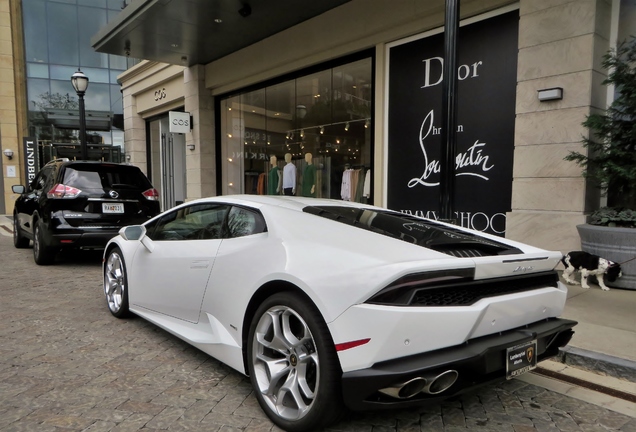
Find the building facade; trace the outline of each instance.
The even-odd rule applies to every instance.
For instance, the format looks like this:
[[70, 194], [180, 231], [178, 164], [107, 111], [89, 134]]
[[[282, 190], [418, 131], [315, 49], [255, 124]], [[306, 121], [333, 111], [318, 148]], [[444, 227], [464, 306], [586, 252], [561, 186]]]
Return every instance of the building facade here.
[[[123, 96], [124, 144], [128, 161], [143, 168], [161, 193], [164, 209], [186, 200], [213, 195], [238, 193], [277, 194], [292, 186], [294, 194], [360, 201], [428, 217], [438, 218], [441, 120], [441, 69], [443, 62], [444, 1], [352, 0], [205, 64], [146, 60], [117, 76]], [[585, 222], [586, 214], [603, 203], [598, 191], [586, 183], [579, 167], [562, 159], [571, 151], [582, 151], [581, 138], [588, 133], [580, 124], [590, 112], [606, 107], [612, 91], [601, 84], [606, 72], [600, 67], [603, 53], [635, 31], [634, 0], [465, 0], [461, 2], [461, 25], [458, 44], [458, 109], [456, 175], [456, 219], [459, 224], [553, 250], [567, 251], [580, 248], [576, 225]], [[551, 92], [561, 88], [561, 98], [539, 100], [539, 91]], [[278, 174], [291, 164], [297, 174], [285, 177], [278, 184]], [[99, 47], [102, 36], [93, 37], [93, 46]], [[177, 129], [175, 122], [187, 123], [187, 129]]]
[[2, 73], [0, 83], [2, 90], [2, 148], [11, 150], [16, 155], [2, 160], [4, 186], [3, 213], [11, 214], [15, 197], [11, 192], [11, 184], [24, 184], [28, 179], [29, 170], [35, 171], [47, 161], [58, 157], [77, 158], [80, 154], [78, 97], [71, 84], [70, 76], [80, 68], [89, 78], [89, 87], [85, 95], [87, 136], [90, 158], [120, 162], [124, 160], [124, 142], [123, 121], [123, 103], [117, 76], [139, 61], [123, 56], [96, 52], [91, 48], [90, 39], [94, 32], [116, 17], [122, 9], [122, 0], [1, 0], [0, 11], [2, 18]]

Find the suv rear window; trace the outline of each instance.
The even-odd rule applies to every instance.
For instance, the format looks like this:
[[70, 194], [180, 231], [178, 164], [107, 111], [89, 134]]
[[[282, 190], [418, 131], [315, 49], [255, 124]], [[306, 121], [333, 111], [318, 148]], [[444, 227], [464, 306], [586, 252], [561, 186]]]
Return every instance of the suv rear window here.
[[90, 189], [121, 188], [125, 188], [146, 190], [152, 187], [150, 183], [143, 173], [137, 167], [122, 165], [74, 164], [75, 165], [65, 167], [63, 184], [83, 190]]

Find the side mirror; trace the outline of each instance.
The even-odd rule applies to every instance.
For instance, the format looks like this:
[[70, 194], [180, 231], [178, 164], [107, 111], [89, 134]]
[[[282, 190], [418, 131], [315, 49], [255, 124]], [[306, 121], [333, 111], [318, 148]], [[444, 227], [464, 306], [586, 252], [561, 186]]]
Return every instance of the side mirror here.
[[13, 185], [12, 188], [13, 193], [20, 194], [26, 193], [25, 192], [26, 188], [22, 185]]
[[144, 235], [145, 237], [146, 229], [141, 225], [130, 225], [132, 226], [127, 226], [120, 229], [119, 234], [126, 240], [140, 240]]
[[128, 241], [132, 241], [136, 240], [140, 241], [149, 252], [152, 252], [154, 249], [154, 245], [151, 239], [146, 236], [146, 230], [144, 226], [140, 225], [130, 225], [132, 226], [127, 226], [120, 229], [119, 233], [121, 237]]

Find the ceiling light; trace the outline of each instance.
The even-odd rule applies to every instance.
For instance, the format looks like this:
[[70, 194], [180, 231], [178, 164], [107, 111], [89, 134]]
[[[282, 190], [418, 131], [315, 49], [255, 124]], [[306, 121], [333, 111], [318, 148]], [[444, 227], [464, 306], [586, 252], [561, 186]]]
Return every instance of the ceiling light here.
[[219, 18], [215, 18], [217, 19], [214, 19], [214, 22], [218, 24], [222, 23], [223, 20]]
[[320, 134], [324, 134], [324, 126], [321, 126], [320, 129]]
[[345, 131], [348, 131], [350, 126], [349, 122], [346, 122], [345, 127], [345, 129], [344, 127]]

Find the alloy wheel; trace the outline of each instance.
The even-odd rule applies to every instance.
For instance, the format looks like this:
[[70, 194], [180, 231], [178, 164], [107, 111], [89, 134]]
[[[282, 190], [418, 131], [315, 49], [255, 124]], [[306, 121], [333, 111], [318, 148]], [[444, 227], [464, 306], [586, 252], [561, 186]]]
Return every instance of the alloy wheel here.
[[126, 288], [125, 283], [125, 272], [123, 262], [121, 256], [116, 252], [112, 252], [109, 256], [105, 266], [104, 283], [104, 289], [109, 309], [115, 313], [121, 310]]
[[40, 240], [41, 231], [40, 233], [41, 227], [40, 229], [39, 224], [38, 222], [35, 226], [33, 241], [33, 248], [34, 254], [36, 257], [41, 255], [40, 254], [42, 245], [41, 244], [41, 238]]
[[286, 420], [298, 420], [306, 416], [310, 411], [318, 393], [319, 373], [319, 360], [314, 339], [307, 324], [297, 312], [287, 306], [274, 306], [266, 311], [259, 319], [253, 339], [252, 360], [257, 385], [267, 406], [280, 417]]

